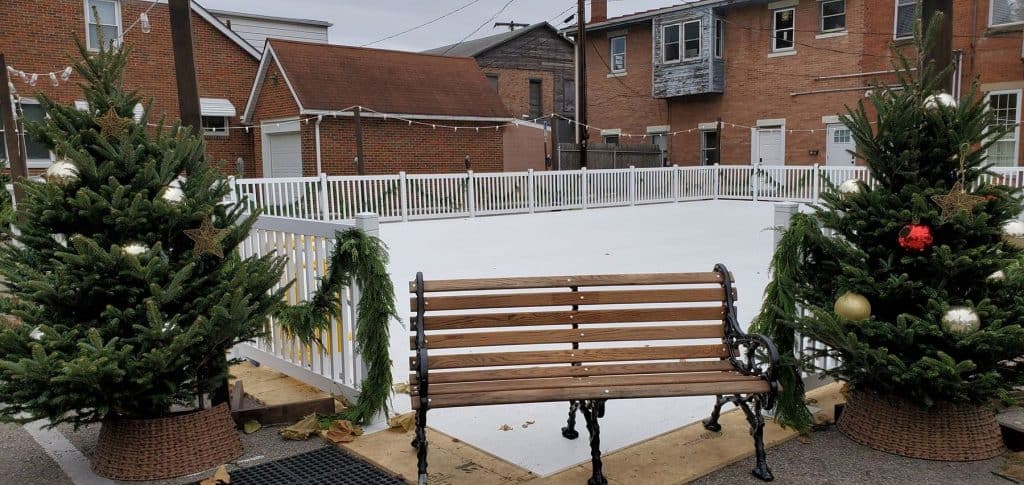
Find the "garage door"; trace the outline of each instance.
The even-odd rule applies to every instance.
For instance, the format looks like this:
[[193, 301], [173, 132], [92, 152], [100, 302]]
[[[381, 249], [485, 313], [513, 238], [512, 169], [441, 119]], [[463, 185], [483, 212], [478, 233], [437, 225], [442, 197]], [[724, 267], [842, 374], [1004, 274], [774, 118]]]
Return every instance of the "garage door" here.
[[266, 177], [298, 177], [302, 176], [300, 133], [279, 133], [267, 135], [269, 162]]

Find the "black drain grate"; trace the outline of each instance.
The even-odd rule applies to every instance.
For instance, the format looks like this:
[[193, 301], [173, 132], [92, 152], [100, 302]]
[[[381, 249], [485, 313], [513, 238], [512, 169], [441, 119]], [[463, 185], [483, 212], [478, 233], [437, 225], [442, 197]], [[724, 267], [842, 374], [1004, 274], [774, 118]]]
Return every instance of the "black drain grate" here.
[[333, 446], [327, 446], [313, 451], [247, 468], [238, 469], [230, 473], [232, 485], [394, 485], [399, 485], [405, 482], [368, 463], [361, 460]]

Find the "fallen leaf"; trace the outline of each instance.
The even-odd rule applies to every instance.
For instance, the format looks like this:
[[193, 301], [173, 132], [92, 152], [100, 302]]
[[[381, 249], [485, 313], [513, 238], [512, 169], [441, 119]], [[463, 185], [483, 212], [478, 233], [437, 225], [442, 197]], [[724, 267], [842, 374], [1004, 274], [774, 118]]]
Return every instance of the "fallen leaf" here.
[[222, 465], [215, 472], [212, 476], [208, 478], [201, 481], [199, 485], [229, 485], [231, 482], [230, 476], [226, 469], [226, 466]]
[[341, 406], [342, 410], [347, 409], [353, 407], [352, 402], [348, 398], [343, 395], [334, 395], [332, 396], [335, 400], [337, 404]]
[[499, 428], [499, 430], [504, 431], [510, 431], [513, 429], [510, 425], [506, 424], [502, 424]]
[[254, 420], [250, 420], [245, 422], [243, 426], [243, 430], [245, 434], [251, 434], [255, 432], [260, 430], [262, 426], [258, 421]]
[[805, 444], [810, 444], [811, 442], [810, 436], [802, 435], [797, 438], [800, 443]]
[[404, 382], [400, 382], [393, 385], [393, 389], [395, 393], [400, 394], [410, 394], [410, 385]]
[[415, 413], [413, 412], [395, 416], [389, 419], [389, 423], [390, 429], [395, 430], [401, 429], [407, 432], [412, 431], [415, 427]]
[[337, 420], [332, 422], [328, 430], [321, 432], [322, 437], [333, 443], [346, 443], [354, 441], [356, 437], [363, 434], [363, 429], [347, 420]]
[[319, 431], [318, 416], [314, 413], [307, 416], [295, 424], [286, 428], [282, 429], [279, 433], [283, 438], [291, 440], [306, 440], [311, 435]]

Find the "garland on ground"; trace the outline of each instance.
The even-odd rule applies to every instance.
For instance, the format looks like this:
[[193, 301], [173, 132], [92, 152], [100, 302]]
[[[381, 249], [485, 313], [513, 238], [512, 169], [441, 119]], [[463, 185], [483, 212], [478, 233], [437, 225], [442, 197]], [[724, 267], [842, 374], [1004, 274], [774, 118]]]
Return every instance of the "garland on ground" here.
[[356, 343], [368, 368], [368, 373], [361, 387], [361, 393], [355, 406], [343, 412], [342, 417], [356, 423], [367, 423], [380, 411], [387, 412], [392, 383], [391, 361], [389, 355], [389, 326], [392, 318], [398, 318], [394, 300], [394, 288], [387, 270], [388, 257], [386, 245], [378, 238], [370, 235], [357, 227], [336, 234], [336, 243], [329, 260], [328, 273], [321, 279], [320, 286], [307, 302], [286, 307], [278, 313], [283, 328], [307, 344], [314, 342], [322, 346], [318, 335], [329, 327], [331, 317], [342, 319], [340, 300], [336, 295], [354, 280], [361, 289], [356, 321]]

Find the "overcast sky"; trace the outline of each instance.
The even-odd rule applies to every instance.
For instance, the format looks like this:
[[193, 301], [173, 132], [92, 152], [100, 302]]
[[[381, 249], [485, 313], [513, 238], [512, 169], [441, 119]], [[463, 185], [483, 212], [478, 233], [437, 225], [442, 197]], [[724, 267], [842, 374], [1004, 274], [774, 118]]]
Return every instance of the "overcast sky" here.
[[[334, 24], [329, 33], [330, 42], [335, 44], [360, 45], [372, 42], [429, 21], [458, 8], [470, 4], [472, 0], [198, 0], [202, 5], [210, 9], [230, 10], [274, 16], [293, 17], [327, 21]], [[414, 31], [373, 45], [382, 48], [417, 51], [458, 42], [479, 27], [481, 28], [469, 38], [476, 38], [494, 34], [503, 31], [492, 27], [494, 22], [507, 22], [532, 23], [549, 20], [558, 29], [565, 25], [561, 22], [575, 10], [576, 0], [512, 0], [505, 10], [498, 13], [509, 0], [476, 0], [473, 4], [443, 19]], [[680, 0], [609, 0], [609, 17], [681, 3]]]

